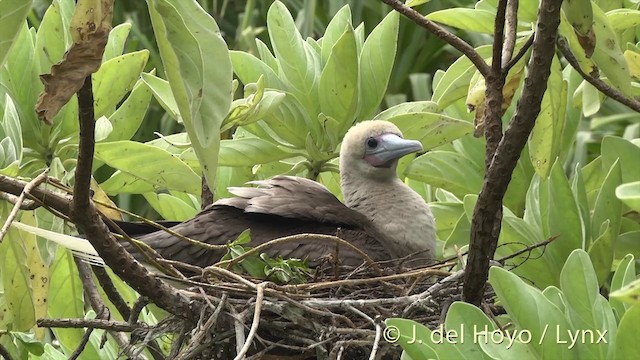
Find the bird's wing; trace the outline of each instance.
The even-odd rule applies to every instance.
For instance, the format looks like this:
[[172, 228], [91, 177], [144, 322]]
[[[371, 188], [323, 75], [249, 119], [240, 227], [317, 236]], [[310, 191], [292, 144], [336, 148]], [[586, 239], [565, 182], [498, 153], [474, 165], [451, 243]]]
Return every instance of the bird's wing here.
[[218, 200], [213, 206], [225, 205], [241, 209], [249, 213], [257, 213], [281, 216], [287, 218], [293, 218], [349, 226], [360, 226], [367, 221], [365, 216], [347, 207], [341, 202], [324, 186], [314, 181], [304, 178], [292, 176], [277, 176], [268, 180], [250, 182], [260, 187], [237, 187], [229, 188], [230, 192], [238, 197]]

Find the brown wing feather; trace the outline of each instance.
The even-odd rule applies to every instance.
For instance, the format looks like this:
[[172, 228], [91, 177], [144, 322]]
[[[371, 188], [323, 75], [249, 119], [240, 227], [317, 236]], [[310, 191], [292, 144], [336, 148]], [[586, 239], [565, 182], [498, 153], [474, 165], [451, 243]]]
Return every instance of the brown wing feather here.
[[[220, 200], [207, 208], [192, 219], [174, 226], [172, 230], [184, 236], [210, 244], [224, 244], [235, 239], [243, 230], [251, 229], [252, 247], [275, 238], [303, 233], [309, 233], [333, 235], [339, 234], [343, 238], [362, 250], [376, 261], [388, 260], [396, 255], [384, 245], [389, 242], [373, 226], [365, 216], [345, 206], [323, 186], [307, 179], [285, 176], [279, 176], [269, 180], [254, 182], [262, 188], [235, 188], [231, 191], [239, 197]], [[164, 231], [157, 231], [137, 238], [157, 250], [163, 257], [188, 263], [203, 267], [215, 263], [224, 255], [225, 251], [214, 251], [186, 243]], [[297, 244], [291, 243], [271, 248], [266, 252], [273, 256], [305, 258], [311, 261], [329, 253], [333, 253], [336, 248], [335, 244], [322, 242], [305, 242]], [[343, 263], [356, 265], [362, 262], [361, 256], [340, 247], [340, 256]]]

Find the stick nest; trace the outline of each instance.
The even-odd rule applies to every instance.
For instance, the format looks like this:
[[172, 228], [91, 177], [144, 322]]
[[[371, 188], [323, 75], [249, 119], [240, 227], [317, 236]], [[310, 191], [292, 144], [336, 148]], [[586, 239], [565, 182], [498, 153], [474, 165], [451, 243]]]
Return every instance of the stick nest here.
[[[425, 267], [409, 267], [396, 263], [365, 264], [356, 268], [325, 265], [316, 269], [313, 279], [308, 283], [296, 285], [283, 285], [247, 278], [220, 267], [208, 267], [194, 285], [183, 291], [184, 295], [195, 301], [203, 302], [206, 306], [196, 327], [186, 332], [181, 318], [170, 317], [156, 327], [141, 329], [136, 334], [141, 343], [168, 333], [177, 333], [179, 338], [174, 338], [171, 356], [180, 359], [228, 359], [246, 357], [252, 359], [279, 359], [285, 357], [289, 359], [374, 359], [399, 358], [401, 348], [386, 341], [384, 319], [395, 317], [410, 318], [433, 329], [443, 322], [446, 310], [452, 302], [461, 299], [462, 287], [462, 271], [450, 272], [455, 264], [451, 262]], [[491, 300], [493, 294], [487, 293], [487, 299]]]

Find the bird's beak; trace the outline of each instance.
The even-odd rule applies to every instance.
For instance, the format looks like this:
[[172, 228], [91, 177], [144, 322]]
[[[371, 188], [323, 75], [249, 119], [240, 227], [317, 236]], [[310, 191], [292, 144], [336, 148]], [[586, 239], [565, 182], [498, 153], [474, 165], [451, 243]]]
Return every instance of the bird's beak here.
[[375, 167], [390, 167], [391, 163], [405, 155], [423, 150], [423, 146], [419, 141], [403, 139], [403, 138], [395, 134], [386, 133], [377, 137], [379, 144], [375, 149], [368, 149], [365, 153], [365, 160]]

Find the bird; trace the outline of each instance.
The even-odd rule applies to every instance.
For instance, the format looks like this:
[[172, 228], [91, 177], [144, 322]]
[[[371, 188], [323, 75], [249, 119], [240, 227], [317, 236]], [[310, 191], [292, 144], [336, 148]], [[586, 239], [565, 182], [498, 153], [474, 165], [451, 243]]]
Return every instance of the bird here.
[[[398, 159], [408, 154], [423, 151], [420, 141], [404, 139], [398, 127], [391, 122], [380, 120], [366, 120], [358, 123], [348, 130], [340, 147], [339, 162], [343, 203], [324, 186], [317, 182], [303, 177], [279, 175], [270, 179], [249, 182], [258, 187], [233, 187], [228, 189], [235, 197], [220, 199], [207, 207], [191, 219], [180, 223], [170, 223], [172, 231], [188, 238], [210, 244], [224, 244], [234, 240], [246, 229], [250, 229], [251, 242], [248, 246], [254, 246], [276, 238], [298, 234], [321, 234], [338, 236], [360, 249], [376, 262], [402, 258], [420, 252], [422, 258], [435, 259], [435, 222], [431, 210], [423, 198], [400, 179], [397, 174]], [[147, 225], [116, 222], [125, 232], [150, 246], [164, 258], [204, 267], [217, 263], [225, 253], [225, 249], [213, 250], [189, 243], [165, 231]], [[269, 247], [265, 252], [274, 257], [308, 259], [313, 266], [315, 260], [335, 251], [336, 244], [317, 241], [303, 241]], [[362, 256], [349, 249], [339, 249], [339, 261], [346, 265], [357, 265], [363, 262]], [[137, 258], [143, 259], [129, 243], [123, 243]]]

